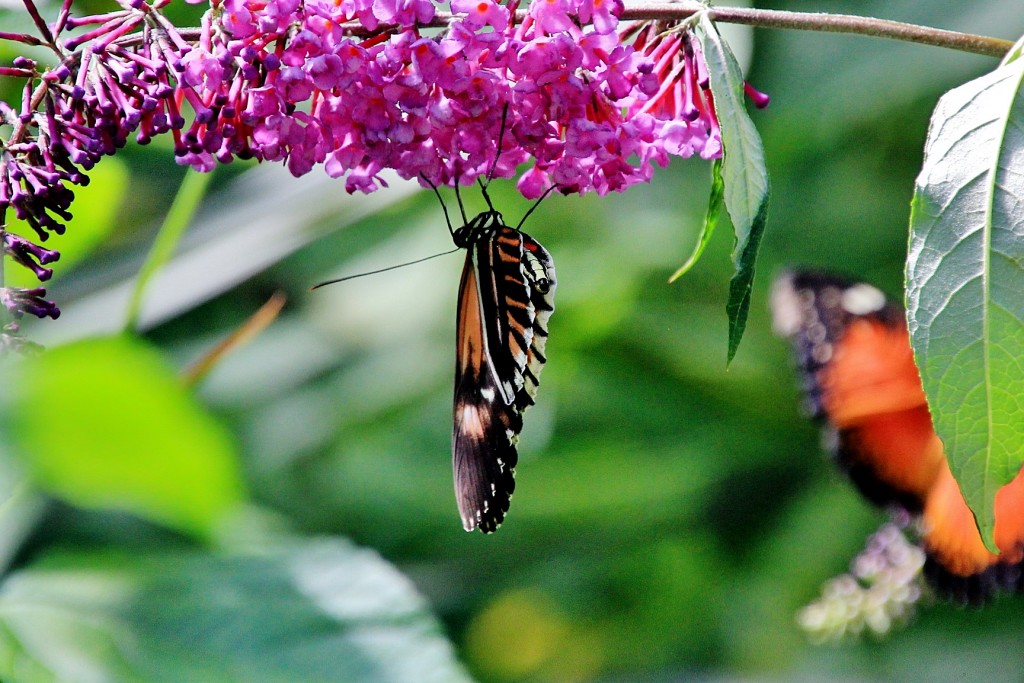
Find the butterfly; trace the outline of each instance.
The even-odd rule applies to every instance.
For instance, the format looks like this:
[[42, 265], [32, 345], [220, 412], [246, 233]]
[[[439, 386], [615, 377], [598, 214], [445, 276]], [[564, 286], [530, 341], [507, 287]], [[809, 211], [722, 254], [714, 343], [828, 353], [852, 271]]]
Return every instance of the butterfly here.
[[866, 498], [881, 506], [898, 506], [919, 518], [920, 540], [926, 554], [925, 574], [938, 593], [965, 602], [979, 602], [1001, 589], [1019, 590], [1022, 586], [1021, 571], [1024, 558], [1024, 475], [1020, 474], [995, 494], [995, 541], [1001, 552], [997, 555], [986, 550], [973, 517], [950, 470], [942, 443], [934, 430], [913, 353], [902, 306], [889, 302], [883, 293], [871, 285], [820, 272], [802, 271], [781, 274], [775, 281], [771, 297], [775, 331], [790, 340], [803, 375], [809, 412], [825, 423], [836, 461]]
[[557, 283], [553, 261], [548, 251], [528, 234], [507, 225], [483, 189], [489, 208], [451, 233], [456, 246], [467, 251], [458, 293], [452, 450], [455, 493], [464, 529], [493, 533], [504, 520], [515, 485], [514, 473], [518, 461], [517, 442], [522, 426], [522, 413], [533, 404], [545, 362], [549, 320], [554, 309], [553, 298]]

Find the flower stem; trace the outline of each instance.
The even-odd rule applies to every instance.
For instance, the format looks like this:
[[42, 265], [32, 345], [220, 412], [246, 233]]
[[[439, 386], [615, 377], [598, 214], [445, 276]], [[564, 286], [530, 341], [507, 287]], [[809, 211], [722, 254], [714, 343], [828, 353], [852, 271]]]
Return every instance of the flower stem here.
[[[749, 25], [766, 28], [777, 28], [858, 34], [907, 41], [997, 57], [1005, 55], [1013, 45], [1013, 41], [939, 29], [883, 19], [840, 14], [795, 12], [737, 7], [712, 7], [707, 10], [714, 21]], [[702, 10], [701, 6], [694, 2], [642, 2], [627, 4], [621, 18], [627, 20], [657, 19], [670, 21], [683, 19]]]
[[54, 45], [54, 38], [47, 24], [41, 15], [33, 0], [23, 0], [25, 6], [37, 29], [45, 42], [50, 45]]
[[213, 173], [198, 173], [190, 169], [185, 176], [154, 243], [138, 275], [128, 308], [125, 326], [126, 331], [135, 331], [138, 326], [143, 296], [148, 283], [160, 268], [169, 260], [188, 226], [205, 194]]

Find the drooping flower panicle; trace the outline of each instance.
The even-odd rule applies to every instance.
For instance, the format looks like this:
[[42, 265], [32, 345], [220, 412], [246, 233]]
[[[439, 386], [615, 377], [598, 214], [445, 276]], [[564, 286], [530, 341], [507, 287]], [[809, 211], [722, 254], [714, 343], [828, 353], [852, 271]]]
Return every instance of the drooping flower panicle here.
[[[159, 24], [157, 9], [168, 2], [125, 4], [123, 9], [106, 15], [76, 20], [70, 16], [71, 0], [66, 0], [53, 27], [44, 24], [31, 0], [25, 1], [40, 30], [40, 37], [5, 34], [5, 39], [49, 46], [62, 58], [50, 69], [21, 56], [11, 65], [26, 81], [19, 110], [0, 102], [0, 124], [10, 127], [12, 134], [0, 144], [0, 226], [6, 226], [9, 210], [29, 228], [40, 242], [64, 233], [74, 195], [71, 186], [88, 184], [87, 172], [104, 156], [116, 153], [136, 130], [140, 143], [171, 128], [167, 113], [171, 96], [177, 91], [170, 66], [179, 57], [166, 47], [169, 31], [125, 46], [116, 42], [149, 20]], [[16, 235], [0, 227], [0, 253], [31, 270], [41, 282], [50, 278], [53, 270], [41, 267], [60, 258], [57, 251], [44, 249], [30, 240], [28, 235]], [[15, 318], [25, 314], [56, 318], [60, 313], [56, 305], [46, 300], [43, 288], [25, 289], [0, 287], [0, 302]], [[64, 32], [86, 26], [85, 33], [61, 41]]]
[[[119, 11], [75, 19], [70, 12], [73, 0], [65, 0], [54, 25], [46, 25], [31, 0], [23, 0], [35, 20], [39, 36], [0, 33], [0, 39], [50, 47], [59, 58], [51, 69], [24, 57], [3, 68], [2, 75], [26, 79], [20, 108], [0, 104], [1, 121], [13, 131], [0, 148], [0, 225], [4, 225], [9, 207], [42, 240], [64, 231], [73, 196], [70, 186], [86, 184], [91, 166], [134, 139], [141, 144], [171, 132], [178, 162], [206, 171], [237, 158], [284, 163], [297, 177], [320, 165], [350, 192], [378, 190], [384, 168], [431, 186], [473, 183], [478, 177], [516, 178], [521, 194], [534, 199], [553, 186], [564, 193], [616, 192], [648, 179], [673, 156], [721, 156], [719, 131], [700, 51], [688, 33], [659, 24], [619, 25], [623, 0], [534, 0], [521, 10], [518, 0], [451, 0], [449, 16], [435, 0], [213, 0], [198, 30], [178, 31], [159, 11], [171, 0], [119, 0]], [[58, 254], [0, 228], [2, 251], [45, 281]], [[57, 307], [40, 305], [41, 289], [6, 294], [5, 305], [13, 311], [54, 316]]]
[[908, 622], [923, 595], [925, 554], [919, 546], [908, 541], [906, 534], [911, 524], [909, 515], [897, 514], [892, 522], [887, 522], [869, 538], [864, 549], [851, 564], [851, 571], [827, 582], [819, 599], [803, 608], [797, 616], [798, 625], [816, 642], [832, 642], [859, 637], [865, 633], [881, 637], [897, 625]]
[[[226, 0], [219, 22], [209, 22], [201, 48], [189, 54], [183, 78], [210, 113], [185, 133], [180, 159], [202, 168], [240, 154], [284, 163], [298, 176], [322, 163], [330, 175], [345, 178], [348, 191], [377, 189], [381, 169], [395, 169], [404, 178], [421, 178], [434, 185], [469, 184], [479, 176], [512, 177], [523, 163], [533, 163], [519, 178], [519, 188], [527, 197], [537, 197], [553, 183], [565, 192], [606, 192], [649, 180], [654, 163], [665, 165], [670, 154], [705, 153], [713, 157], [720, 153], [710, 116], [676, 131], [677, 111], [643, 106], [661, 90], [653, 58], [624, 43], [617, 31], [621, 0], [538, 0], [530, 4], [520, 24], [513, 23], [515, 9], [487, 0], [456, 0], [451, 4], [456, 16], [442, 35], [426, 35], [421, 26], [436, 17], [433, 0], [338, 2], [331, 0]], [[389, 32], [359, 36], [387, 24]]]

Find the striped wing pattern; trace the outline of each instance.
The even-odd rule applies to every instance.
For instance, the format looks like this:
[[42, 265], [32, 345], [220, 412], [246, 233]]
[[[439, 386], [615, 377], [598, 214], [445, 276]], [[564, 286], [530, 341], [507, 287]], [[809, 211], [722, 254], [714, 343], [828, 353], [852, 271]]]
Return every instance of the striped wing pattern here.
[[515, 486], [514, 469], [518, 460], [516, 445], [522, 426], [522, 412], [533, 404], [545, 358], [545, 349], [556, 281], [551, 255], [530, 236], [504, 224], [499, 213], [488, 210], [455, 233], [456, 244], [468, 250], [459, 291], [453, 432], [453, 465], [456, 497], [465, 530], [479, 528], [485, 533], [494, 532], [503, 520]]

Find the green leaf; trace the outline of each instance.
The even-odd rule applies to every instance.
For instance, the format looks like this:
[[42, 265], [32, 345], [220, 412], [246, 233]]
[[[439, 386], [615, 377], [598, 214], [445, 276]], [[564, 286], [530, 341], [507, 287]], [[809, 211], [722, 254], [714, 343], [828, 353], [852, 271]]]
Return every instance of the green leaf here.
[[80, 506], [123, 509], [186, 531], [208, 536], [217, 521], [244, 499], [234, 445], [229, 433], [198, 404], [158, 353], [138, 339], [125, 336], [79, 342], [51, 350], [25, 361], [13, 383], [11, 431], [21, 454], [39, 486]]
[[1024, 35], [1018, 39], [1011, 49], [1006, 54], [1001, 62], [1000, 66], [1005, 66], [1021, 57], [1024, 52]]
[[21, 549], [23, 544], [36, 530], [44, 515], [46, 504], [45, 497], [31, 485], [31, 481], [15, 464], [9, 456], [9, 439], [2, 424], [0, 424], [0, 571], [5, 570]]
[[82, 681], [169, 683], [195, 681], [205, 683], [309, 683], [349, 681], [392, 683], [428, 681], [461, 683], [469, 680], [425, 602], [407, 578], [373, 552], [339, 540], [285, 542], [220, 556], [184, 551], [125, 556], [70, 554], [12, 574], [0, 589], [0, 678], [21, 682]]
[[[45, 266], [55, 269], [54, 278], [58, 278], [92, 253], [112, 231], [128, 187], [129, 173], [125, 164], [118, 158], [107, 158], [89, 172], [90, 184], [81, 187], [74, 186], [73, 218], [67, 222], [67, 232], [63, 235], [54, 236], [42, 246], [60, 251], [61, 257], [56, 263]], [[27, 288], [39, 287], [39, 281], [29, 270], [9, 259], [3, 261], [5, 285]], [[24, 221], [12, 217], [8, 230], [38, 242], [35, 233]]]
[[728, 45], [723, 41], [707, 13], [701, 13], [698, 34], [708, 71], [710, 86], [721, 131], [723, 158], [724, 201], [736, 234], [732, 257], [734, 268], [727, 308], [729, 325], [728, 362], [733, 359], [743, 334], [749, 309], [758, 248], [765, 228], [769, 195], [769, 183], [763, 146], [754, 124], [746, 113], [742, 72]]
[[719, 220], [724, 206], [723, 198], [722, 159], [715, 159], [712, 166], [712, 183], [708, 208], [697, 245], [688, 260], [675, 271], [669, 279], [670, 284], [690, 270], [697, 262], [710, 241]]
[[911, 236], [906, 270], [908, 313], [912, 341], [937, 432], [944, 442], [951, 469], [990, 549], [994, 550], [994, 498], [997, 490], [1016, 476], [1024, 459], [1024, 325], [1024, 245], [1019, 232], [1024, 222], [1024, 180], [1020, 162], [1024, 149], [1024, 60], [1017, 60], [943, 95], [932, 116], [922, 171], [917, 179], [911, 214]]

